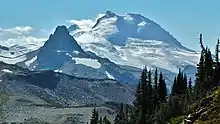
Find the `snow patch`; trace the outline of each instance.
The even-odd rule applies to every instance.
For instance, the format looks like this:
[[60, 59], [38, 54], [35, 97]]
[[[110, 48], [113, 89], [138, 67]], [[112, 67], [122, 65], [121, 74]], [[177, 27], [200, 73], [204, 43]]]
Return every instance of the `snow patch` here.
[[105, 72], [108, 77], [108, 78], [113, 79], [115, 79], [111, 74], [106, 71]]
[[25, 62], [26, 66], [30, 66], [30, 64], [34, 62], [37, 58], [37, 56], [34, 57], [30, 60]]
[[54, 70], [54, 72], [57, 72], [62, 73], [62, 70]]
[[0, 71], [8, 73], [14, 73], [10, 70], [8, 69], [4, 69]]
[[15, 64], [19, 62], [21, 62], [27, 59], [26, 56], [27, 55], [21, 55], [23, 56], [15, 57], [2, 57], [4, 56], [0, 57], [0, 61], [2, 61], [9, 64]]
[[144, 21], [143, 21], [137, 25], [141, 27], [146, 25], [147, 23]]
[[74, 52], [77, 56], [79, 53], [78, 51], [73, 51], [73, 54]]
[[97, 69], [101, 67], [101, 64], [96, 60], [84, 58], [74, 58], [74, 57], [71, 59], [76, 61], [75, 65], [76, 64], [82, 64], [90, 67], [95, 68]]
[[133, 19], [130, 15], [126, 15], [124, 18], [125, 21], [129, 21], [130, 22], [134, 21], [134, 17]]

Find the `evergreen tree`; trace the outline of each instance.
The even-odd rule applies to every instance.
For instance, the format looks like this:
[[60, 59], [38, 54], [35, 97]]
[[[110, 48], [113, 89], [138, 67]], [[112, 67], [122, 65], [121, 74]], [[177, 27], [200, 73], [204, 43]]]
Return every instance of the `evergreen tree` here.
[[147, 70], [146, 66], [143, 70], [143, 71], [141, 75], [141, 101], [140, 108], [141, 108], [139, 112], [138, 118], [136, 124], [147, 124], [146, 120], [149, 119], [146, 114], [148, 110], [149, 106], [147, 106], [148, 99], [147, 94], [148, 85], [147, 82]]
[[148, 87], [148, 92], [149, 94], [147, 95], [152, 96], [153, 92], [152, 83], [152, 75], [150, 70], [148, 73], [148, 85], [147, 89]]
[[181, 71], [181, 69], [179, 69], [179, 73], [178, 73], [177, 77], [174, 78], [174, 82], [172, 88], [171, 95], [174, 95], [172, 96], [177, 95], [181, 95], [185, 94], [186, 90], [187, 90], [187, 86], [188, 82], [187, 81], [187, 77], [185, 73], [184, 75]]
[[100, 116], [98, 124], [103, 124], [102, 116], [101, 118]]
[[125, 114], [124, 113], [123, 108], [123, 104], [121, 103], [120, 109], [115, 118], [114, 123], [115, 124], [126, 124]]
[[205, 46], [204, 48], [203, 41], [202, 34], [200, 34], [200, 39], [199, 37], [200, 41], [200, 44], [202, 51], [205, 51]]
[[158, 87], [158, 78], [157, 74], [158, 76], [157, 67], [154, 74], [154, 89], [157, 93]]
[[215, 66], [216, 68], [219, 64], [219, 38], [217, 41], [215, 52], [215, 59], [216, 65]]
[[153, 107], [155, 110], [156, 112], [158, 110], [159, 104], [158, 91], [158, 76], [157, 67], [154, 74], [154, 82], [153, 95]]
[[94, 108], [92, 114], [91, 121], [90, 119], [90, 124], [98, 124], [99, 120], [98, 110], [97, 112], [96, 109], [97, 108]]
[[153, 94], [152, 81], [151, 77], [152, 77], [151, 71], [149, 71], [148, 74], [148, 84], [146, 96], [147, 98], [147, 106], [148, 106], [147, 110], [148, 108], [147, 115], [149, 115], [149, 118], [152, 118], [150, 117], [153, 112], [153, 108], [154, 110], [153, 105]]
[[204, 52], [202, 49], [201, 54], [199, 64], [197, 64], [197, 71], [196, 75], [195, 90], [195, 96], [194, 94], [195, 98], [196, 99], [200, 98], [200, 94], [202, 96], [201, 92], [203, 92], [203, 90], [202, 86], [204, 83], [205, 70], [204, 69]]
[[184, 94], [185, 93], [187, 89], [188, 82], [186, 74], [184, 74], [183, 84], [182, 89]]
[[192, 93], [192, 82], [191, 77], [189, 80], [188, 87], [190, 94]]
[[175, 76], [174, 81], [172, 88], [171, 95], [173, 96], [178, 92], [177, 85], [177, 78]]
[[206, 88], [208, 88], [209, 89], [211, 85], [210, 83], [212, 83], [213, 79], [213, 72], [214, 72], [213, 68], [213, 64], [212, 55], [210, 49], [206, 48], [205, 57], [204, 65], [205, 73], [205, 78], [203, 87]]
[[219, 78], [220, 73], [220, 69], [219, 56], [219, 38], [216, 45], [215, 56], [215, 63], [214, 68], [215, 66], [214, 71], [214, 81], [213, 85], [215, 86], [219, 83], [220, 77]]
[[107, 119], [106, 115], [103, 119], [103, 124], [111, 124], [111, 122]]
[[164, 79], [163, 76], [162, 72], [161, 71], [159, 78], [159, 80], [158, 91], [160, 103], [161, 102], [163, 102], [161, 103], [166, 102], [167, 92], [166, 84]]

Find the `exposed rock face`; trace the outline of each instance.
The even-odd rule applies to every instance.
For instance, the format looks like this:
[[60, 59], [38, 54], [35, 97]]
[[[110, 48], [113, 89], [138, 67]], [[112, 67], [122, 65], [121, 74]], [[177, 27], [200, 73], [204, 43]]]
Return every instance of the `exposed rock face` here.
[[187, 116], [185, 120], [184, 121], [185, 124], [195, 124], [193, 123], [200, 124], [219, 124], [220, 122], [220, 113], [220, 87], [216, 88], [213, 89], [207, 97], [201, 100], [196, 108], [196, 111], [193, 113]]
[[72, 55], [73, 52], [76, 51], [79, 53], [84, 53], [84, 52], [81, 47], [80, 47], [76, 41], [69, 33], [68, 29], [64, 26], [58, 26], [55, 31], [53, 35], [52, 33], [49, 38], [45, 43], [43, 47], [41, 47], [37, 57], [38, 64], [37, 68], [44, 69], [56, 69], [61, 67], [64, 63], [69, 61], [73, 58], [65, 54], [67, 54], [67, 53]]

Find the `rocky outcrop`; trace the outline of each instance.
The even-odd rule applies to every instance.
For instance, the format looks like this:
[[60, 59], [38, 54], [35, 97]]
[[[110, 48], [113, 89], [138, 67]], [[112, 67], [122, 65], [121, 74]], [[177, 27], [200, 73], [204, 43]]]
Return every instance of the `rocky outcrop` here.
[[202, 99], [198, 104], [195, 112], [191, 114], [188, 115], [184, 121], [185, 124], [218, 124], [220, 123], [220, 91], [220, 87], [215, 87], [209, 94], [209, 95]]

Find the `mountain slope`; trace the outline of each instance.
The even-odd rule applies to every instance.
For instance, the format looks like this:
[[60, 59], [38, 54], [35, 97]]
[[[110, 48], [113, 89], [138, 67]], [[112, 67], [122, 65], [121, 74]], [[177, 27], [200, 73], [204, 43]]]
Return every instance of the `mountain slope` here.
[[1, 71], [0, 72], [1, 80], [0, 91], [5, 93], [20, 94], [27, 95], [39, 97], [46, 100], [52, 100], [64, 106], [80, 106], [92, 104], [96, 104], [98, 105], [103, 104], [106, 102], [117, 102], [132, 103], [133, 99], [134, 87], [127, 84], [121, 83], [117, 81], [109, 79], [101, 79], [81, 78], [60, 73], [52, 71], [32, 71], [20, 67], [15, 65], [9, 65], [4, 63], [0, 63], [0, 67]]
[[143, 68], [144, 64], [152, 68], [157, 67], [162, 68], [177, 73], [179, 68], [183, 68], [188, 65], [192, 65], [195, 66], [199, 58], [199, 53], [186, 48], [164, 29], [156, 23], [149, 19], [139, 14], [127, 14], [121, 16], [109, 11], [105, 14], [96, 20], [93, 20], [93, 23], [88, 24], [82, 21], [72, 20], [71, 22], [78, 27], [73, 30], [70, 30], [75, 38], [80, 44], [85, 51], [90, 51], [101, 57], [110, 59], [113, 62], [117, 64], [137, 67], [138, 68]]
[[41, 48], [36, 52], [34, 53], [37, 55], [31, 55], [29, 59], [22, 62], [17, 63], [17, 64], [30, 69], [31, 70], [53, 70], [57, 72], [60, 72], [79, 77], [94, 78], [104, 79], [107, 78], [114, 79], [123, 82], [131, 83], [135, 83], [137, 80], [134, 76], [127, 71], [122, 69], [121, 67], [113, 63], [107, 59], [101, 58], [90, 52], [84, 52], [84, 51], [74, 38], [70, 35], [69, 36], [69, 32], [65, 26], [58, 26], [55, 31], [53, 35], [52, 33], [49, 38]]

